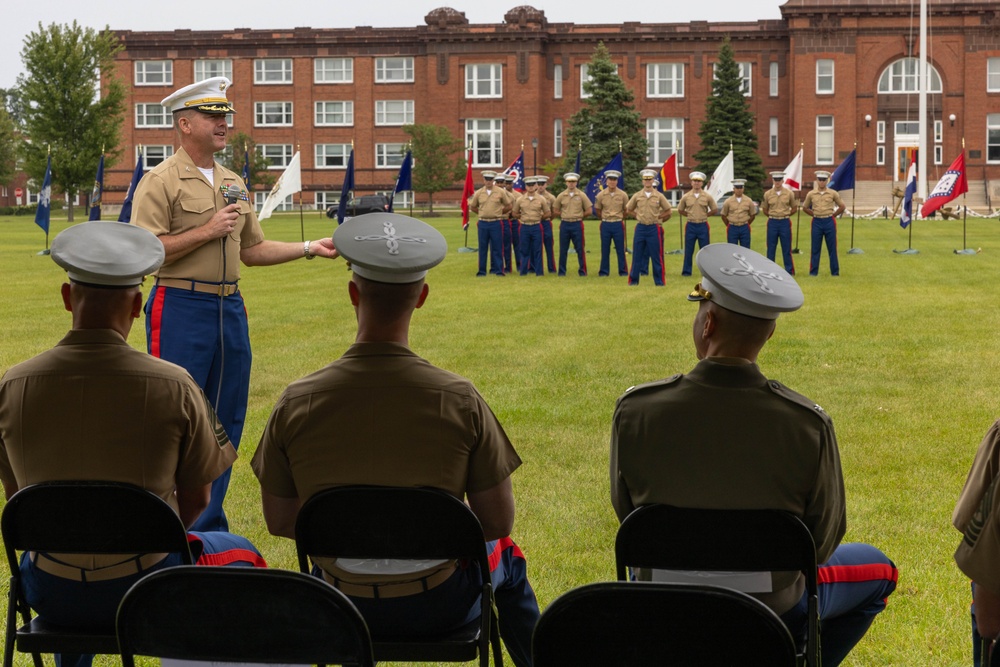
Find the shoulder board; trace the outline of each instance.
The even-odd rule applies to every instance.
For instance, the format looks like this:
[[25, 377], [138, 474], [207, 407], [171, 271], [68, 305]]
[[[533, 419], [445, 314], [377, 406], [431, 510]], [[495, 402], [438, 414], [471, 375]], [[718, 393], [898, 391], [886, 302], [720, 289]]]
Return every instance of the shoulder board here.
[[807, 397], [789, 388], [776, 380], [768, 380], [768, 386], [774, 394], [803, 407], [815, 414], [828, 423], [833, 421], [822, 407]]
[[623, 395], [623, 397], [640, 392], [667, 386], [675, 383], [680, 380], [683, 376], [682, 374], [676, 374], [671, 377], [656, 381], [632, 386], [627, 389]]

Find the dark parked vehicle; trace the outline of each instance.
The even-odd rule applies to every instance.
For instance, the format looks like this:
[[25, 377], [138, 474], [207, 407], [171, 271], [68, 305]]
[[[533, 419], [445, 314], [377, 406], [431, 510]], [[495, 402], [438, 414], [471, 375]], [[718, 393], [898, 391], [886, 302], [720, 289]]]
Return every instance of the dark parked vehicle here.
[[[377, 212], [387, 212], [390, 207], [390, 199], [383, 195], [365, 195], [353, 198], [349, 203], [347, 209], [347, 216], [352, 217], [368, 213]], [[335, 219], [337, 215], [338, 206], [332, 206], [327, 209], [326, 214], [330, 219]]]

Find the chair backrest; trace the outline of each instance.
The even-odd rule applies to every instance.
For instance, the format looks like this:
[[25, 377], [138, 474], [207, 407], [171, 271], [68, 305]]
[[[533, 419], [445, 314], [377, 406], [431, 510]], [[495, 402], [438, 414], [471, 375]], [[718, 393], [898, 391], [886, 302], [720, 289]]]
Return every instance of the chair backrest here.
[[181, 553], [185, 563], [193, 563], [184, 526], [176, 512], [158, 496], [131, 484], [101, 481], [66, 481], [36, 484], [23, 488], [10, 498], [3, 510], [0, 526], [9, 564], [14, 573], [17, 569], [16, 551], [30, 550], [57, 553], [117, 554], [122, 553]]
[[355, 607], [342, 593], [318, 578], [294, 572], [267, 569], [182, 566], [158, 571], [140, 580], [126, 594], [119, 607], [116, 625], [123, 664], [132, 667], [134, 655], [201, 661], [288, 664], [356, 664], [363, 667], [375, 665], [367, 625]]
[[711, 586], [684, 584], [604, 582], [573, 589], [553, 601], [542, 614], [534, 633], [532, 645], [534, 667], [565, 667], [594, 664], [628, 667], [643, 665], [682, 665], [693, 667], [732, 664], [776, 667], [796, 665], [796, 651], [791, 635], [776, 614], [760, 602], [741, 592]]

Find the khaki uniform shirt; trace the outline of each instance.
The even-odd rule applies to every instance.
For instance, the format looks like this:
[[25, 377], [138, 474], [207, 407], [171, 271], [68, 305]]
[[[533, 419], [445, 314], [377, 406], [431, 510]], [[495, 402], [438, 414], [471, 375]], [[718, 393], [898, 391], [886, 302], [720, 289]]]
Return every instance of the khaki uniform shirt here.
[[[631, 388], [616, 403], [611, 436], [610, 475], [612, 503], [621, 521], [637, 506], [654, 503], [711, 509], [783, 509], [801, 518], [814, 537], [819, 563], [828, 560], [846, 531], [845, 496], [838, 448], [831, 419], [814, 402], [763, 376], [756, 365], [725, 358], [708, 358], [700, 362], [690, 373]], [[799, 601], [804, 587], [799, 573], [774, 572], [772, 593], [754, 594], [780, 615]]]
[[[236, 185], [246, 192], [242, 178], [215, 162], [214, 183], [210, 185], [182, 147], [175, 154], [143, 176], [136, 189], [132, 222], [147, 229], [158, 236], [166, 234], [175, 235], [203, 226], [217, 212], [227, 206], [222, 190], [226, 190], [230, 185]], [[265, 239], [250, 200], [240, 199], [239, 204], [240, 215], [235, 228], [224, 245], [221, 241], [208, 241], [183, 257], [164, 264], [155, 275], [162, 278], [175, 278], [207, 282], [236, 282], [240, 274], [240, 250], [259, 244]], [[224, 276], [222, 255], [223, 247], [226, 255]]]
[[592, 214], [593, 203], [581, 189], [576, 189], [572, 191], [566, 189], [557, 196], [553, 205], [553, 214], [560, 217], [565, 221], [580, 221]]
[[556, 201], [556, 196], [546, 190], [539, 192], [545, 198], [548, 203], [550, 208], [550, 214], [547, 216], [550, 220], [552, 216], [552, 210]]
[[794, 192], [787, 188], [780, 186], [766, 191], [762, 197], [761, 211], [769, 217], [782, 219], [788, 218], [798, 210], [798, 201]]
[[822, 191], [814, 189], [807, 195], [803, 203], [803, 209], [812, 209], [813, 213], [813, 217], [822, 218], [827, 218], [832, 217], [835, 211], [840, 207], [844, 206], [843, 201], [838, 192], [828, 188]]
[[[177, 511], [175, 488], [198, 489], [213, 481], [232, 464], [237, 455], [201, 389], [183, 368], [133, 349], [117, 332], [111, 330], [73, 329], [54, 348], [9, 369], [0, 382], [0, 481], [11, 490], [46, 481], [97, 480], [133, 483], [157, 495]], [[62, 555], [59, 559], [76, 566], [91, 569], [121, 562], [123, 557], [115, 555]]]
[[720, 214], [728, 219], [728, 224], [736, 226], [742, 226], [748, 224], [752, 218], [756, 215], [757, 209], [756, 205], [750, 197], [744, 195], [738, 202], [736, 196], [730, 196], [724, 203]]
[[530, 225], [537, 224], [544, 218], [550, 217], [551, 212], [548, 200], [543, 196], [538, 194], [532, 195], [523, 194], [515, 202], [513, 207], [512, 216], [520, 221], [521, 225]]
[[638, 223], [647, 225], [662, 224], [662, 218], [670, 215], [672, 210], [669, 202], [663, 194], [654, 190], [647, 198], [645, 190], [640, 190], [634, 194], [628, 202], [627, 207], [628, 212], [635, 215]]
[[952, 519], [954, 526], [963, 533], [963, 538], [954, 555], [958, 567], [975, 582], [995, 594], [1000, 594], [1000, 487], [1000, 421], [996, 421], [991, 427], [980, 444], [966, 482], [954, 511]]
[[490, 221], [501, 220], [504, 216], [504, 209], [509, 206], [509, 194], [503, 189], [493, 185], [488, 192], [486, 187], [481, 188], [473, 194], [469, 201], [470, 206], [470, 210], [477, 214], [480, 220]]
[[718, 206], [712, 195], [702, 189], [700, 194], [696, 197], [693, 191], [688, 192], [683, 196], [678, 204], [678, 213], [687, 217], [690, 222], [707, 222], [710, 211], [718, 209]]
[[613, 192], [608, 189], [603, 190], [598, 193], [595, 199], [595, 204], [597, 215], [603, 221], [612, 222], [616, 222], [624, 220], [625, 210], [629, 197], [625, 191], [619, 188]]

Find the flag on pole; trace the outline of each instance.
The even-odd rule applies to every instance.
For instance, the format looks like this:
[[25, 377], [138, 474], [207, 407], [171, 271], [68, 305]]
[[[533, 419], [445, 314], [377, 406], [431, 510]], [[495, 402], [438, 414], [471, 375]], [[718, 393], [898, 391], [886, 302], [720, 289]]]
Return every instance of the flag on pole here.
[[47, 166], [43, 181], [42, 187], [38, 195], [38, 202], [36, 210], [35, 223], [48, 235], [49, 229], [51, 206], [51, 155], [49, 154], [47, 158]]
[[345, 174], [340, 197], [338, 204], [337, 216], [338, 224], [343, 224], [346, 217], [351, 194], [355, 187], [354, 178], [354, 149], [352, 145]]
[[660, 171], [660, 191], [664, 193], [679, 186], [679, 178], [677, 160], [677, 156], [675, 152], [666, 159]]
[[102, 153], [99, 163], [95, 180], [90, 199], [90, 207], [89, 220], [100, 220], [101, 216], [101, 204], [103, 188], [104, 158], [104, 154]]
[[917, 155], [914, 151], [907, 174], [907, 179], [900, 217], [900, 226], [905, 229], [912, 222], [912, 209], [913, 201], [917, 188]]
[[855, 183], [856, 149], [854, 149], [835, 170], [831, 176], [828, 183], [828, 187], [837, 191], [844, 191], [854, 189]]
[[802, 188], [803, 170], [803, 148], [798, 153], [789, 164], [784, 171], [784, 176], [783, 185], [788, 188], [794, 191], [798, 191]]
[[247, 190], [249, 191], [250, 187], [250, 162], [249, 158], [248, 149], [246, 145], [245, 146], [244, 162], [241, 176]]
[[297, 151], [282, 174], [278, 179], [263, 204], [257, 220], [261, 221], [269, 217], [274, 210], [278, 208], [287, 197], [302, 190], [301, 180], [300, 153]]
[[131, 213], [134, 194], [139, 183], [144, 174], [144, 158], [140, 147], [136, 164], [130, 184], [118, 218], [118, 222], [130, 223]]
[[466, 230], [469, 224], [470, 217], [469, 198], [473, 195], [475, 191], [472, 170], [472, 149], [468, 149], [467, 164], [467, 169], [463, 191], [461, 204], [462, 216], [462, 224], [463, 230]]
[[523, 149], [518, 157], [507, 169], [504, 174], [512, 180], [512, 189], [518, 192], [525, 191], [524, 178], [524, 156]]
[[[589, 199], [593, 202], [599, 192], [605, 189], [605, 172], [613, 170], [623, 172], [623, 157], [621, 151], [619, 151], [588, 183], [585, 191]], [[624, 178], [624, 174], [622, 174], [617, 187], [623, 190], [625, 189]]]
[[921, 217], [926, 218], [935, 211], [968, 191], [968, 186], [965, 169], [965, 158], [964, 151], [954, 161], [936, 185], [923, 204], [920, 211]]
[[580, 175], [581, 165], [581, 155], [582, 151], [579, 147], [577, 153], [575, 162], [574, 173]]
[[734, 155], [731, 149], [717, 167], [706, 190], [715, 200], [721, 204], [725, 195], [732, 191], [732, 182], [734, 178]]
[[412, 152], [408, 150], [401, 165], [392, 197], [390, 199], [389, 212], [393, 211], [394, 198], [396, 193], [408, 191], [412, 191]]

